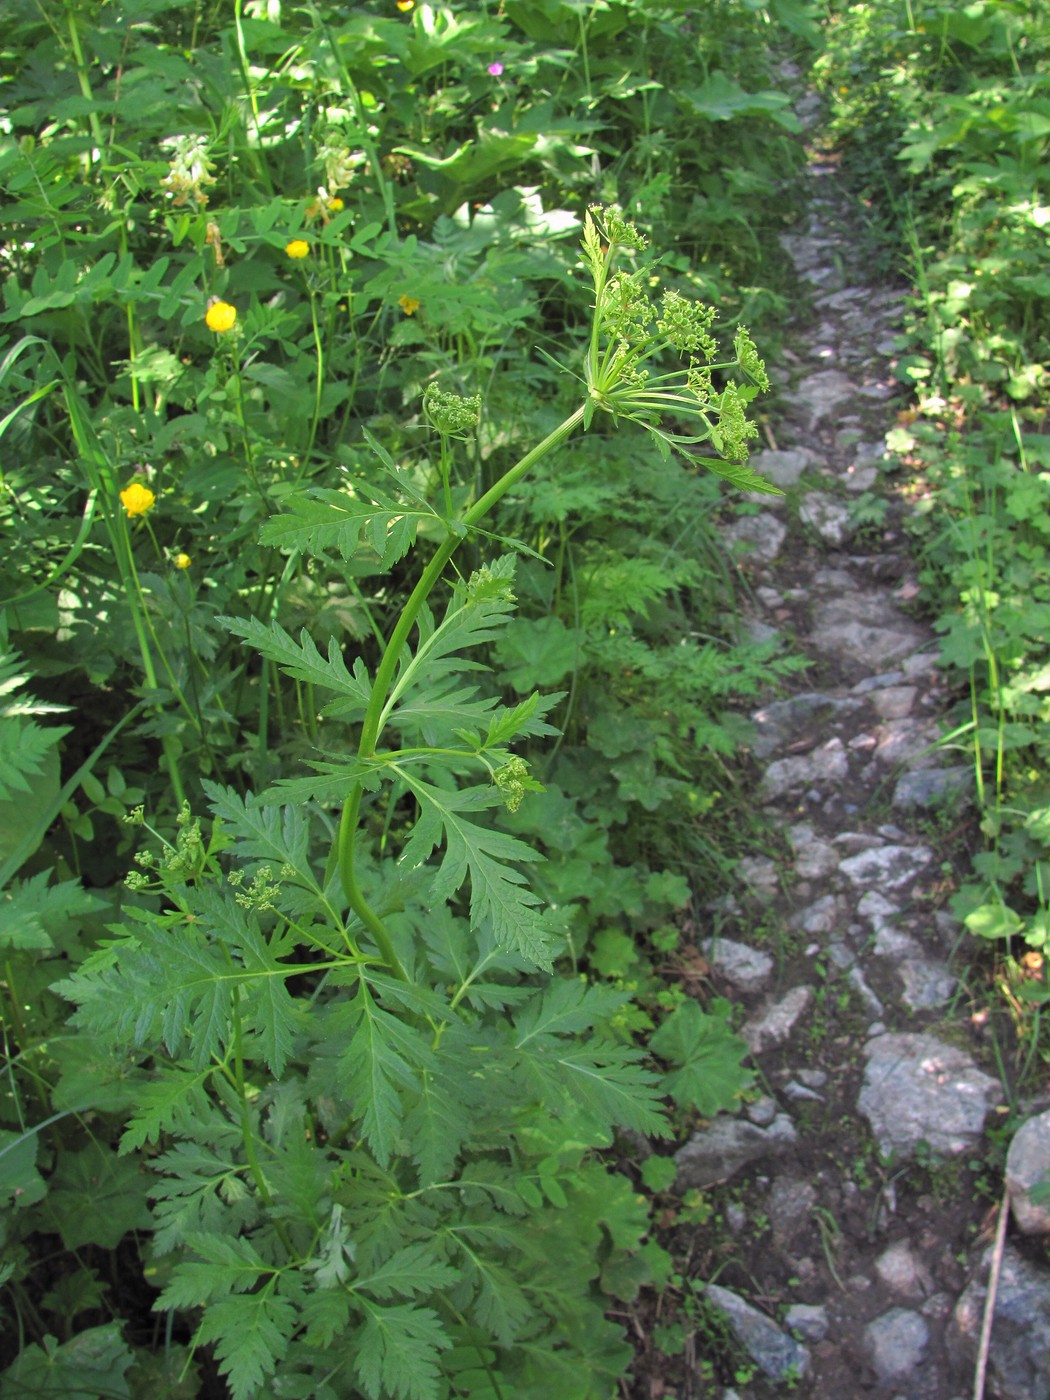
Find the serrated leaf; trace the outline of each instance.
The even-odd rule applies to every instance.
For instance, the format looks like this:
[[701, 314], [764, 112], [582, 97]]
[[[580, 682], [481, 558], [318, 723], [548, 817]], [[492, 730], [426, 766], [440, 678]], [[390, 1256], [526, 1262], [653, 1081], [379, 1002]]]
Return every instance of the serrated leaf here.
[[169, 1066], [156, 1072], [158, 1076], [141, 1085], [136, 1092], [136, 1106], [121, 1140], [119, 1151], [122, 1156], [136, 1150], [146, 1143], [157, 1143], [161, 1134], [183, 1128], [188, 1131], [207, 1117], [208, 1101], [205, 1087], [212, 1069], [192, 1071], [181, 1066]]
[[0, 895], [0, 946], [28, 949], [43, 949], [51, 946], [51, 928], [99, 908], [103, 901], [85, 891], [76, 880], [71, 880], [49, 885], [49, 871], [44, 871], [24, 881], [16, 881]]
[[177, 1264], [169, 1281], [154, 1306], [157, 1311], [179, 1308], [194, 1308], [235, 1293], [243, 1293], [253, 1288], [262, 1277], [274, 1272], [247, 1238], [205, 1233], [190, 1233], [186, 1238], [186, 1245], [201, 1258], [182, 1260]]
[[383, 1307], [370, 1302], [367, 1306], [367, 1320], [355, 1338], [353, 1367], [364, 1391], [373, 1400], [438, 1400], [441, 1394], [438, 1355], [451, 1344], [435, 1311], [406, 1304]]
[[221, 615], [217, 620], [231, 632], [244, 638], [262, 655], [276, 664], [289, 676], [332, 691], [350, 701], [363, 713], [371, 693], [371, 685], [363, 661], [355, 660], [353, 674], [348, 670], [340, 648], [334, 637], [329, 639], [327, 659], [323, 657], [306, 628], [301, 630], [299, 644], [275, 621], [266, 626], [255, 618], [243, 619]]
[[514, 949], [539, 967], [549, 970], [554, 939], [537, 909], [542, 900], [526, 885], [525, 876], [508, 862], [542, 861], [541, 854], [515, 837], [473, 822], [466, 814], [497, 805], [500, 796], [488, 788], [476, 787], [447, 792], [401, 770], [420, 806], [420, 816], [403, 853], [402, 862], [410, 868], [422, 864], [443, 838], [445, 853], [434, 878], [431, 893], [434, 904], [448, 900], [463, 886], [469, 873], [471, 926], [477, 927], [490, 923], [497, 944]]
[[387, 569], [403, 557], [413, 545], [420, 522], [434, 520], [434, 512], [428, 508], [412, 510], [372, 486], [368, 486], [370, 500], [359, 500], [344, 492], [316, 489], [308, 496], [289, 497], [284, 503], [293, 512], [269, 519], [259, 532], [262, 545], [323, 557], [333, 551], [349, 562], [359, 552], [363, 536], [378, 557], [382, 568]]
[[410, 1297], [416, 1294], [449, 1287], [456, 1278], [456, 1270], [435, 1257], [431, 1245], [413, 1244], [401, 1249], [368, 1275], [354, 1280], [354, 1290], [362, 1290], [381, 1302], [393, 1297]]
[[264, 1292], [227, 1298], [208, 1307], [194, 1338], [196, 1345], [214, 1344], [220, 1370], [227, 1378], [233, 1400], [256, 1400], [265, 1393], [264, 1381], [275, 1372], [277, 1363], [284, 1355], [298, 1320], [296, 1309], [289, 1300]]
[[351, 1027], [349, 1042], [340, 1057], [340, 1068], [345, 1080], [345, 1092], [361, 1121], [363, 1133], [380, 1163], [385, 1166], [390, 1160], [404, 1113], [399, 1089], [415, 1090], [418, 1086], [418, 1073], [404, 1053], [406, 1048], [417, 1057], [427, 1058], [425, 1043], [405, 1024], [378, 1005], [366, 983], [362, 980], [357, 995], [342, 1015]]

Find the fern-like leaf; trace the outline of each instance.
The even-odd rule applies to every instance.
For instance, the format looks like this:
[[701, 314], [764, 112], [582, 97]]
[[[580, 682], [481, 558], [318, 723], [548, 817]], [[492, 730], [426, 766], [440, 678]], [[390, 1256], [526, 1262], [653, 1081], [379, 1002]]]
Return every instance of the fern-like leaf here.
[[496, 805], [501, 799], [491, 788], [474, 787], [452, 792], [437, 788], [404, 770], [399, 770], [420, 804], [420, 816], [401, 857], [408, 868], [424, 863], [443, 838], [445, 854], [432, 882], [432, 903], [446, 902], [463, 886], [469, 873], [471, 922], [474, 927], [490, 924], [497, 944], [514, 949], [540, 968], [551, 969], [554, 937], [539, 913], [540, 898], [527, 887], [525, 876], [508, 862], [531, 862], [543, 859], [538, 852], [513, 836], [475, 823], [467, 814]]
[[372, 1400], [437, 1400], [441, 1394], [438, 1355], [451, 1344], [434, 1310], [406, 1304], [384, 1306], [369, 1302], [367, 1306], [367, 1320], [355, 1337], [353, 1367], [365, 1393]]

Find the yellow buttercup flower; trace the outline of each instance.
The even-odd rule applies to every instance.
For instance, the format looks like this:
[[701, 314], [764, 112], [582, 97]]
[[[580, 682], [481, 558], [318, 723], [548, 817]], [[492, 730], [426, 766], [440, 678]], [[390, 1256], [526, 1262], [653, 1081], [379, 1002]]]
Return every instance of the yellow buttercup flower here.
[[300, 260], [304, 259], [309, 255], [310, 249], [308, 242], [302, 239], [294, 239], [287, 244], [285, 248], [286, 255], [293, 260]]
[[399, 298], [398, 304], [407, 316], [412, 316], [418, 310], [421, 304], [419, 300], [411, 297], [406, 294]]
[[186, 552], [181, 552], [176, 555], [174, 562], [177, 569], [183, 570], [189, 568], [192, 562], [191, 558]]
[[397, 8], [402, 12], [407, 12], [414, 8], [414, 4], [415, 0], [396, 0]]
[[119, 494], [121, 501], [129, 518], [145, 514], [151, 509], [155, 502], [155, 494], [148, 488], [137, 482], [133, 482]]
[[218, 299], [210, 304], [206, 313], [206, 323], [211, 330], [218, 333], [224, 333], [233, 329], [237, 319], [237, 311], [235, 307]]
[[327, 202], [327, 207], [329, 212], [334, 213], [340, 212], [345, 208], [343, 198], [337, 196], [330, 198]]

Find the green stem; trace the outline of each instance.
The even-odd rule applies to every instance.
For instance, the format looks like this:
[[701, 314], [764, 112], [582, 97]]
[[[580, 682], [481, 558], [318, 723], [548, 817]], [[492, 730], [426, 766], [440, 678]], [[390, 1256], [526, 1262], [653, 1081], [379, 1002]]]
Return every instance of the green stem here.
[[[582, 405], [512, 467], [466, 511], [462, 519], [464, 534], [449, 535], [428, 563], [404, 607], [381, 658], [362, 725], [358, 757], [365, 761], [374, 757], [384, 717], [387, 696], [393, 682], [401, 654], [421, 610], [457, 547], [509, 490], [543, 458], [572, 435], [583, 422], [586, 409]], [[354, 844], [364, 787], [358, 782], [344, 802], [337, 841], [338, 861], [342, 885], [351, 907], [375, 939], [385, 963], [403, 981], [408, 979], [397, 957], [385, 926], [359, 890], [354, 867]]]

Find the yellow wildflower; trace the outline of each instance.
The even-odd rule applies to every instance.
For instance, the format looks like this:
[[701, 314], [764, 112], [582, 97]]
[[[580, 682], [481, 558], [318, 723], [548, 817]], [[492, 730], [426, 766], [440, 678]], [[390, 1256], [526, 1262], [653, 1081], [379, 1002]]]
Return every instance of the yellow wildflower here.
[[148, 488], [137, 482], [133, 482], [119, 494], [121, 501], [129, 518], [144, 514], [150, 510], [155, 502], [155, 494]]
[[224, 333], [233, 329], [237, 319], [237, 309], [230, 304], [220, 300], [216, 300], [209, 305], [206, 314], [206, 323], [211, 330], [218, 333]]
[[186, 552], [179, 552], [174, 559], [175, 567], [181, 570], [189, 568], [192, 562], [191, 558]]
[[332, 213], [337, 213], [342, 211], [345, 207], [343, 199], [335, 195], [327, 201], [327, 208]]
[[293, 260], [301, 260], [306, 258], [309, 254], [310, 249], [308, 242], [302, 239], [294, 239], [289, 242], [285, 248], [286, 255]]
[[415, 0], [396, 0], [398, 10], [402, 12], [407, 12], [413, 10]]
[[419, 300], [405, 294], [399, 298], [398, 304], [406, 315], [411, 316], [418, 310], [421, 304]]

